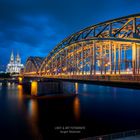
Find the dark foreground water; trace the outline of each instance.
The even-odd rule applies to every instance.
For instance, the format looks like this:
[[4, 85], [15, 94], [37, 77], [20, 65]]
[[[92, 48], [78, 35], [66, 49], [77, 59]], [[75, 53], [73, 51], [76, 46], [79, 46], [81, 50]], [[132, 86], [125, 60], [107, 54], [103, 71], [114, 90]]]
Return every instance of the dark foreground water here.
[[36, 140], [71, 139], [78, 139], [86, 137], [99, 135], [111, 133], [128, 130], [136, 129], [140, 129], [140, 90], [127, 89], [123, 88], [118, 88], [106, 86], [93, 85], [85, 84], [78, 84], [65, 82], [63, 88], [63, 95], [59, 94], [55, 96], [56, 95], [48, 95], [44, 97], [34, 98], [27, 94], [28, 89], [24, 94], [24, 88], [20, 85], [13, 84], [3, 85], [0, 82], [0, 140]]

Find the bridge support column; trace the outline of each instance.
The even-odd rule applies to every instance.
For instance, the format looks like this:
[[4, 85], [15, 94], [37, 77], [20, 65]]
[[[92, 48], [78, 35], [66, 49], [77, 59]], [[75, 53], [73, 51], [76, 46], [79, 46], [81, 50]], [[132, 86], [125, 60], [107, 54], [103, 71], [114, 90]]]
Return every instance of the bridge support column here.
[[68, 54], [67, 56], [68, 52], [67, 54], [67, 49], [66, 47], [65, 54], [65, 74], [68, 74]]
[[136, 50], [136, 46], [137, 48], [136, 43], [133, 43], [132, 46], [132, 64], [133, 74], [136, 74], [136, 66], [137, 68], [136, 63], [137, 65], [136, 58], [137, 55]]
[[105, 60], [104, 61], [104, 66], [103, 64], [104, 68], [104, 73], [106, 76], [106, 69], [107, 65], [106, 56], [106, 44], [104, 47], [104, 56]]
[[87, 55], [88, 51], [87, 47], [89, 46], [86, 46], [85, 55], [85, 75], [88, 75], [87, 64]]
[[100, 62], [101, 60], [100, 66], [100, 71], [102, 76], [103, 70], [103, 44], [101, 44], [100, 47], [101, 50], [100, 55]]
[[72, 55], [73, 60], [72, 69], [72, 73], [74, 76], [75, 72], [75, 44], [74, 46], [73, 44], [72, 49], [73, 55], [72, 53], [73, 57]]
[[118, 44], [118, 69], [120, 75], [121, 73], [121, 44]]
[[116, 47], [117, 47], [115, 43], [114, 45], [114, 74], [116, 74]]
[[91, 46], [90, 49], [90, 75], [92, 75], [93, 71], [93, 58], [94, 60], [93, 55], [93, 46]]
[[125, 71], [127, 71], [127, 58], [126, 47], [124, 47], [124, 63]]
[[79, 62], [80, 64], [80, 55], [78, 54], [80, 54], [78, 50], [79, 50], [80, 47], [78, 45], [77, 52], [77, 62], [76, 60], [77, 66], [77, 75], [81, 74], [80, 73]]
[[112, 42], [109, 42], [109, 57], [110, 69], [110, 74], [112, 74]]
[[138, 44], [137, 46], [137, 72], [139, 75], [140, 62], [140, 46]]
[[74, 56], [75, 68], [75, 75], [77, 75], [77, 46], [75, 46], [74, 51]]
[[84, 46], [82, 42], [82, 75], [84, 75]]
[[96, 75], [96, 42], [94, 40], [93, 45], [93, 54], [94, 60], [93, 58], [94, 64], [94, 75]]

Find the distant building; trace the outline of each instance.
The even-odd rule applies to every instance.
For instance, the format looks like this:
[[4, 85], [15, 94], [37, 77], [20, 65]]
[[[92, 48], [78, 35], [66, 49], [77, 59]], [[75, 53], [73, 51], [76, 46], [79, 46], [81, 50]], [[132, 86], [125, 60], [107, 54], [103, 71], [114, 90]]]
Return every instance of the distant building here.
[[6, 72], [9, 73], [20, 73], [20, 70], [25, 67], [23, 66], [25, 65], [21, 64], [21, 59], [18, 53], [16, 57], [14, 60], [14, 55], [12, 51], [9, 64], [7, 64]]

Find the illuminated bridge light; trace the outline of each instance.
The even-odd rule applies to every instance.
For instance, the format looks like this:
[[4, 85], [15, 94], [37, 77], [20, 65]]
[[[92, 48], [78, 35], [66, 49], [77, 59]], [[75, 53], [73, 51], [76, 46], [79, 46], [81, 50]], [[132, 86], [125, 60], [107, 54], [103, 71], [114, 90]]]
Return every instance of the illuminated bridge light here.
[[21, 82], [22, 84], [22, 79], [23, 81], [22, 77], [19, 77], [18, 79], [20, 84]]
[[31, 84], [31, 95], [36, 96], [37, 96], [37, 91], [38, 93], [37, 89], [38, 91], [38, 85], [37, 81], [32, 81]]

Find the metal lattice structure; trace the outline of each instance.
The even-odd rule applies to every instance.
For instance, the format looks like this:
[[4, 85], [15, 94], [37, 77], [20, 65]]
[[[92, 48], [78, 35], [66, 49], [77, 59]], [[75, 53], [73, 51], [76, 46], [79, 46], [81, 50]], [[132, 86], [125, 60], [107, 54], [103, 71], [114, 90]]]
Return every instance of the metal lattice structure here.
[[29, 75], [32, 74], [37, 74], [44, 59], [45, 58], [39, 57], [29, 57], [26, 62], [25, 69], [24, 68], [24, 73], [29, 74]]
[[[137, 15], [133, 15], [119, 18], [100, 23], [86, 28], [78, 32], [73, 34], [65, 39], [56, 46], [44, 60], [40, 66], [36, 69], [40, 76], [70, 75], [115, 75], [120, 74], [118, 75], [125, 74], [139, 74], [140, 70], [140, 14], [135, 14]], [[31, 70], [27, 72], [31, 72], [35, 70], [35, 69], [30, 69]], [[28, 59], [26, 65], [28, 67]], [[26, 69], [25, 72], [26, 75]]]

